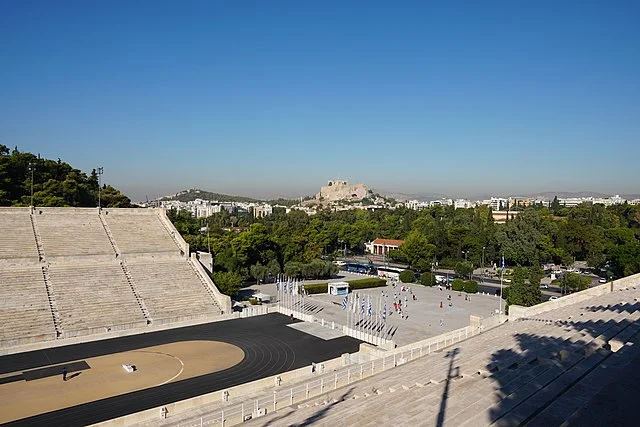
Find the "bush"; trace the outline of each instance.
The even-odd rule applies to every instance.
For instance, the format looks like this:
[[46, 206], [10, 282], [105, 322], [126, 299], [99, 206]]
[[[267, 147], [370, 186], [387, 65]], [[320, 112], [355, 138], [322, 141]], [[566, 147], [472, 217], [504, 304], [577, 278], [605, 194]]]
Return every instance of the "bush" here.
[[351, 291], [352, 290], [369, 288], [382, 287], [386, 286], [386, 280], [378, 278], [366, 278], [364, 279], [359, 279], [347, 281], [349, 283]]
[[415, 275], [413, 271], [411, 270], [403, 270], [399, 275], [399, 279], [404, 283], [411, 283], [415, 282]]
[[420, 283], [424, 286], [434, 286], [436, 283], [435, 275], [429, 272], [424, 272], [420, 277]]
[[452, 281], [452, 290], [455, 291], [459, 291], [459, 292], [464, 290], [464, 287], [465, 281], [461, 279], [456, 279]]
[[311, 295], [312, 294], [320, 294], [325, 293], [325, 295], [328, 291], [328, 284], [326, 283], [323, 283], [319, 284], [315, 284], [305, 285], [305, 292]]
[[249, 299], [250, 306], [251, 305], [260, 305], [259, 301], [255, 298], [253, 298]]
[[477, 293], [478, 291], [478, 283], [475, 281], [469, 280], [471, 281], [466, 281], [464, 284], [464, 291], [467, 293]]

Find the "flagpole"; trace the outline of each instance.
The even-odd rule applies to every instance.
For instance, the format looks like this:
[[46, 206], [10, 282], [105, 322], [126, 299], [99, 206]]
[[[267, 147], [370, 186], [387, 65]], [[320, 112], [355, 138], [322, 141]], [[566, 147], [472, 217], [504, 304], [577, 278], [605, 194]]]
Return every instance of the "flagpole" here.
[[499, 305], [499, 311], [498, 315], [500, 316], [502, 313], [502, 309], [503, 289], [503, 277], [505, 268], [504, 259], [504, 255], [502, 255], [502, 264], [500, 280], [500, 293], [499, 300], [500, 298]]

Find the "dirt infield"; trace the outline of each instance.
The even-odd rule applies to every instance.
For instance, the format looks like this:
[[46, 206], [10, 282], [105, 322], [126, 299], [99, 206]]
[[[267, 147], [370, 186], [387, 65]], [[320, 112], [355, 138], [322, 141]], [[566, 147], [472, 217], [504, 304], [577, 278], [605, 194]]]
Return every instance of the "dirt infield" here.
[[[233, 367], [242, 361], [245, 356], [244, 351], [235, 345], [216, 341], [183, 341], [85, 359], [90, 369], [68, 373], [66, 383], [62, 378], [62, 371], [56, 375], [30, 381], [20, 380], [0, 385], [0, 423], [6, 422], [114, 396], [216, 372]], [[130, 374], [123, 369], [123, 364], [136, 365], [136, 371]], [[16, 372], [11, 375], [22, 374]]]

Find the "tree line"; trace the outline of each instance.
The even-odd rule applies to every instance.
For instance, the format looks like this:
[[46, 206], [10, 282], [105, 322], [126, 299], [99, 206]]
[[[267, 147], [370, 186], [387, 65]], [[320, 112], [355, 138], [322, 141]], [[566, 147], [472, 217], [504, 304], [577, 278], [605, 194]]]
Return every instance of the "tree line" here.
[[[31, 196], [33, 191], [33, 205], [48, 207], [96, 207], [98, 203], [99, 179], [95, 169], [88, 175], [60, 160], [53, 160], [45, 159], [28, 152], [20, 152], [17, 147], [11, 150], [6, 146], [0, 144], [0, 206], [30, 206], [32, 202]], [[112, 186], [103, 185], [100, 191], [101, 207], [131, 207], [130, 199]]]
[[343, 253], [363, 254], [365, 243], [378, 237], [404, 240], [404, 244], [388, 256], [392, 259], [404, 263], [415, 272], [428, 272], [436, 262], [439, 266], [467, 270], [484, 265], [500, 264], [503, 254], [507, 265], [535, 269], [545, 263], [569, 265], [576, 261], [585, 261], [591, 266], [606, 272], [612, 277], [620, 277], [640, 272], [640, 206], [626, 205], [607, 206], [583, 204], [577, 207], [552, 210], [544, 206], [528, 207], [503, 225], [493, 222], [491, 208], [484, 206], [468, 209], [439, 206], [419, 211], [402, 208], [371, 211], [357, 210], [335, 212], [321, 211], [311, 217], [302, 211], [276, 209], [272, 215], [262, 218], [248, 216], [236, 217], [224, 211], [205, 219], [197, 219], [184, 211], [170, 213], [171, 219], [193, 250], [206, 250], [210, 247], [215, 257], [215, 266], [218, 271], [234, 272], [243, 278], [251, 278], [253, 265], [270, 266], [269, 272], [284, 272], [286, 264], [307, 263], [320, 259], [331, 259]]

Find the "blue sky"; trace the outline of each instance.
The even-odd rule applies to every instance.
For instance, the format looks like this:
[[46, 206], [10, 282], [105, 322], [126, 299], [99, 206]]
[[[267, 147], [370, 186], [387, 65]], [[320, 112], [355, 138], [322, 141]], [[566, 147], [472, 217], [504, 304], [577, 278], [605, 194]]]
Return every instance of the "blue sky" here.
[[303, 195], [315, 193], [327, 179], [341, 178], [390, 191], [441, 193], [459, 196], [560, 191], [640, 192], [640, 3], [636, 1], [489, 1], [485, 2], [265, 1], [125, 1], [93, 2], [4, 0], [0, 6], [0, 143], [53, 158], [60, 158], [86, 171], [98, 165], [105, 166], [105, 181], [120, 188], [136, 199], [192, 187], [222, 192], [262, 196]]

